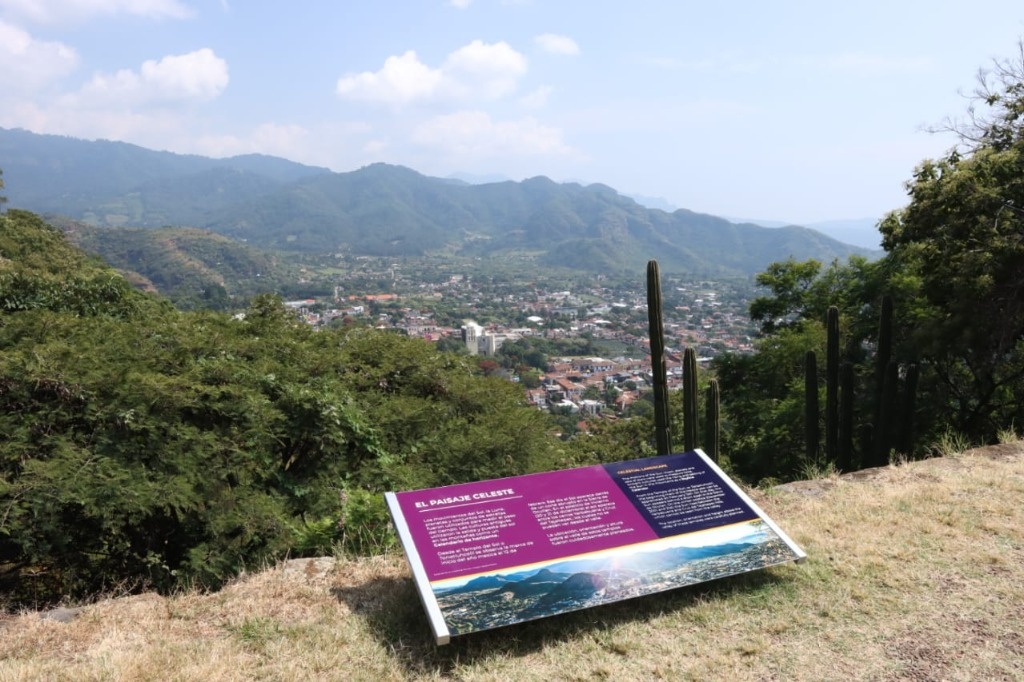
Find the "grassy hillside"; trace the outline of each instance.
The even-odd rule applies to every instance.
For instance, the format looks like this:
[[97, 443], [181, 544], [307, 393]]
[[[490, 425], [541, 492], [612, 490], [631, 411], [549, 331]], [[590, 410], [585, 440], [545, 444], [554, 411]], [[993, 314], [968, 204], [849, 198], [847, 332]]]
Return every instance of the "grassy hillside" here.
[[79, 609], [22, 614], [0, 623], [0, 679], [241, 680], [268, 679], [379, 680], [983, 680], [1024, 679], [1024, 534], [1024, 447], [1019, 444], [754, 493], [763, 507], [809, 554], [807, 562], [457, 639], [450, 646], [435, 648], [403, 558], [398, 554], [365, 559], [298, 560], [253, 573], [215, 594], [187, 593], [168, 598], [151, 595], [107, 599]]
[[141, 288], [160, 293], [182, 308], [202, 307], [224, 309], [258, 293], [279, 291], [283, 285], [300, 279], [297, 268], [280, 260], [277, 256], [248, 246], [218, 234], [193, 228], [97, 228], [78, 222], [56, 218], [52, 221], [65, 232], [70, 242], [87, 252], [97, 254]]

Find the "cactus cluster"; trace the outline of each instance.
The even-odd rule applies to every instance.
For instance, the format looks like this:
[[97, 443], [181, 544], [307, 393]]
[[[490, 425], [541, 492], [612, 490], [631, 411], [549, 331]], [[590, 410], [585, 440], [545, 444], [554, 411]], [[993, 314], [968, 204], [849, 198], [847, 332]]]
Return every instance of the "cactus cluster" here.
[[[851, 471], [859, 465], [863, 467], [886, 465], [893, 449], [912, 454], [914, 444], [913, 421], [919, 372], [917, 364], [907, 365], [901, 375], [901, 366], [892, 359], [893, 337], [893, 303], [890, 296], [882, 296], [875, 359], [875, 390], [873, 420], [862, 425], [861, 456], [858, 463], [855, 458], [856, 404], [856, 371], [853, 362], [843, 359], [841, 351], [839, 308], [830, 305], [826, 316], [824, 448], [825, 461], [832, 463], [840, 471]], [[651, 259], [646, 267], [651, 357], [654, 391], [655, 442], [658, 454], [672, 453], [669, 413], [660, 274], [657, 262]], [[818, 367], [816, 353], [812, 350], [805, 355], [805, 456], [808, 462], [819, 461], [819, 447], [822, 440], [820, 416]], [[683, 357], [683, 440], [686, 451], [700, 447], [697, 362], [694, 348], [686, 348]], [[711, 378], [707, 389], [704, 429], [708, 454], [717, 460], [720, 448], [720, 400], [718, 382]]]
[[[916, 364], [909, 364], [901, 381], [901, 367], [892, 357], [893, 337], [893, 303], [890, 296], [882, 296], [875, 360], [875, 387], [873, 420], [864, 426], [867, 432], [862, 440], [861, 467], [880, 466], [888, 464], [890, 451], [897, 449], [908, 454], [913, 451], [913, 419], [916, 406], [916, 393], [919, 370]], [[835, 305], [828, 309], [826, 321], [826, 352], [825, 459], [842, 472], [854, 469], [855, 393], [856, 374], [854, 364], [841, 358], [840, 347], [839, 312]], [[812, 350], [806, 354], [805, 377], [806, 401], [805, 409], [806, 456], [810, 462], [817, 459], [817, 449], [820, 442], [817, 369], [816, 358]]]
[[[667, 392], [667, 367], [665, 357], [663, 318], [659, 269], [656, 261], [650, 260], [647, 269], [647, 291], [650, 343], [654, 391], [655, 444], [658, 454], [668, 454], [672, 451]], [[684, 448], [690, 450], [700, 447], [699, 432], [698, 384], [696, 351], [689, 347], [684, 350], [683, 365], [683, 414]], [[717, 460], [720, 448], [720, 407], [718, 382], [713, 378], [709, 383], [706, 401], [706, 416], [705, 431], [707, 438], [706, 450], [713, 459]]]

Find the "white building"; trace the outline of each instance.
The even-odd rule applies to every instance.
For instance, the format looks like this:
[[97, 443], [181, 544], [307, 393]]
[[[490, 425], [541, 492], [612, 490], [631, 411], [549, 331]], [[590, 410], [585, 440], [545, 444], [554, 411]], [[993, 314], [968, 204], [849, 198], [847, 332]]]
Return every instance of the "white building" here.
[[465, 320], [466, 324], [461, 327], [462, 337], [468, 351], [472, 355], [478, 355], [480, 347], [480, 338], [483, 333], [483, 327], [470, 320]]

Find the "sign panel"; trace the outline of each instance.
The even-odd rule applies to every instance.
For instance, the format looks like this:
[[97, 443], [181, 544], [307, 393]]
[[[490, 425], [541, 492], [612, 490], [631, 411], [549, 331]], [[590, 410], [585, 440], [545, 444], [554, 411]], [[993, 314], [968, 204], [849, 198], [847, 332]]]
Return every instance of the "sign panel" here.
[[671, 589], [801, 559], [807, 556], [701, 450], [686, 453], [384, 495], [439, 645], [452, 637]]

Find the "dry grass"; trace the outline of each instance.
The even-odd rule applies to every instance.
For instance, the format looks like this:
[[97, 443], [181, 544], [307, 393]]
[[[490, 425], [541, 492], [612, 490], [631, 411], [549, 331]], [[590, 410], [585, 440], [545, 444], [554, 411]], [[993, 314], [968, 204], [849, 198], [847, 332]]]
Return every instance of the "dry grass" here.
[[0, 622], [0, 680], [531, 680], [1024, 680], [1024, 550], [1024, 445], [1014, 444], [991, 457], [961, 456], [883, 469], [870, 476], [827, 478], [794, 493], [791, 487], [755, 495], [766, 510], [809, 553], [808, 561], [595, 609], [458, 638], [450, 646], [435, 648], [402, 556], [292, 562], [244, 577], [217, 594], [147, 595], [109, 600], [87, 606], [66, 623], [29, 612]]

